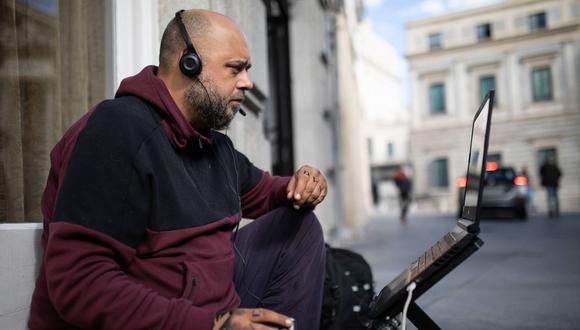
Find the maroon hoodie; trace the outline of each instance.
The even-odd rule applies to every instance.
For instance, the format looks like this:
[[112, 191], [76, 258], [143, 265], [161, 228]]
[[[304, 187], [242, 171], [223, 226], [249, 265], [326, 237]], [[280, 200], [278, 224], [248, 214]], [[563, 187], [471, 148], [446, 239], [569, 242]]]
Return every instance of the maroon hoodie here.
[[215, 313], [238, 306], [239, 300], [233, 284], [234, 257], [231, 238], [233, 229], [242, 217], [255, 218], [280, 205], [288, 205], [285, 189], [290, 178], [274, 177], [258, 169], [242, 154], [236, 150], [227, 136], [214, 131], [203, 134], [191, 127], [175, 104], [163, 82], [155, 76], [156, 68], [149, 66], [137, 75], [123, 81], [114, 99], [99, 104], [70, 128], [51, 153], [51, 168], [42, 202], [44, 229], [42, 239], [43, 261], [32, 300], [29, 327], [35, 329], [75, 328], [98, 329], [211, 329]]

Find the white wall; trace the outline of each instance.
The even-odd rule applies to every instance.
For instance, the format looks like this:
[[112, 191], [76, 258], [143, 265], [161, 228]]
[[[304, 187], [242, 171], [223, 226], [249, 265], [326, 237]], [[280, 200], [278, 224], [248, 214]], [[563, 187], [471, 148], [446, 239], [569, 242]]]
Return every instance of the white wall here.
[[364, 117], [358, 92], [359, 88], [355, 70], [355, 55], [353, 41], [353, 36], [357, 24], [355, 10], [355, 3], [351, 1], [345, 1], [345, 16], [339, 15], [337, 23], [337, 41], [339, 96], [341, 131], [341, 147], [342, 175], [344, 179], [342, 185], [344, 194], [342, 200], [345, 222], [349, 227], [358, 227], [364, 224], [368, 219], [371, 204], [370, 191], [370, 179], [369, 156], [367, 150], [366, 135], [364, 131]]
[[0, 330], [26, 329], [29, 312], [30, 302], [41, 257], [40, 238], [42, 230], [42, 225], [38, 223], [26, 223], [22, 224], [0, 224]]
[[[329, 180], [329, 171], [340, 172], [340, 164], [334, 164], [332, 122], [324, 118], [324, 111], [338, 112], [336, 100], [334, 54], [330, 54], [329, 63], [326, 67], [320, 59], [321, 53], [325, 51], [329, 29], [328, 14], [324, 12], [317, 1], [294, 1], [290, 7], [290, 59], [293, 117], [294, 157], [295, 168], [305, 165], [311, 165], [322, 171]], [[335, 182], [328, 180], [329, 184], [328, 194], [324, 202], [316, 207], [316, 213], [322, 224], [326, 234], [332, 229], [338, 216], [336, 200], [337, 188]]]
[[113, 49], [114, 55], [114, 82], [115, 90], [124, 78], [137, 74], [144, 67], [148, 65], [158, 65], [159, 47], [160, 35], [158, 25], [153, 23], [158, 21], [157, 0], [125, 0], [123, 1], [113, 1], [113, 30], [114, 45]]
[[[408, 109], [403, 106], [401, 90], [401, 71], [404, 67], [402, 58], [397, 54], [394, 48], [373, 32], [367, 24], [363, 23], [357, 27], [353, 36], [354, 48], [357, 55], [355, 61], [355, 68], [359, 98], [364, 122], [364, 131], [366, 138], [372, 141], [372, 152], [368, 166], [390, 163], [400, 163], [408, 161], [409, 117]], [[394, 156], [388, 157], [387, 146], [390, 141], [394, 147]]]

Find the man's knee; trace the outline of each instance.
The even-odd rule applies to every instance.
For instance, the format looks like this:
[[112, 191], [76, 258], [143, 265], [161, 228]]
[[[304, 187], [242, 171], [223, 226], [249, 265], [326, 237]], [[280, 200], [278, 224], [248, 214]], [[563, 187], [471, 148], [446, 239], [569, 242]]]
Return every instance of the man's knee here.
[[273, 211], [275, 220], [280, 226], [285, 227], [285, 231], [288, 233], [294, 232], [298, 235], [307, 235], [310, 239], [315, 240], [323, 241], [323, 230], [318, 218], [311, 209], [304, 209], [296, 210], [290, 207], [282, 207]]

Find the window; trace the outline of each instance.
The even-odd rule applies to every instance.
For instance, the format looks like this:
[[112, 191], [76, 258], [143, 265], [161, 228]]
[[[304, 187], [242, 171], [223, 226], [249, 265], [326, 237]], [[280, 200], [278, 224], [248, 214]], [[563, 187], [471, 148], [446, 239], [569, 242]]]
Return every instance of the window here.
[[442, 83], [435, 83], [430, 86], [429, 91], [430, 111], [432, 114], [445, 113], [445, 85]]
[[389, 158], [393, 157], [394, 153], [394, 144], [391, 142], [390, 141], [387, 145], [387, 154]]
[[108, 42], [105, 23], [108, 12], [104, 1], [13, 0], [0, 2], [0, 32], [2, 39], [0, 50], [0, 98], [3, 102], [0, 111], [0, 222], [42, 221], [41, 199], [50, 165], [49, 154], [57, 140], [72, 123], [88, 111], [90, 106], [105, 98], [107, 62], [113, 55], [105, 52]]
[[535, 31], [545, 29], [547, 25], [546, 16], [544, 12], [539, 13], [533, 14], [528, 16], [528, 23], [530, 31]]
[[497, 153], [489, 153], [486, 158], [486, 162], [494, 162], [499, 165], [501, 165], [502, 159], [502, 158], [501, 154]]
[[447, 161], [446, 157], [441, 159], [437, 159], [432, 162], [431, 167], [431, 171], [430, 175], [431, 179], [431, 187], [448, 187], [449, 183], [448, 180], [447, 165]]
[[532, 69], [531, 77], [532, 93], [533, 101], [535, 102], [548, 101], [553, 99], [552, 90], [551, 73], [549, 67], [543, 67], [539, 68]]
[[482, 24], [477, 26], [476, 28], [477, 38], [478, 41], [483, 41], [491, 39], [492, 32], [491, 29], [491, 24], [487, 23], [486, 24]]
[[433, 33], [428, 36], [429, 45], [429, 49], [431, 50], [438, 49], [442, 48], [442, 37], [441, 33]]
[[556, 161], [557, 159], [557, 152], [556, 148], [552, 147], [547, 147], [549, 148], [544, 148], [538, 149], [537, 154], [537, 163], [539, 168], [546, 160], [546, 159], [551, 158]]
[[[494, 75], [483, 75], [485, 76], [480, 76], [479, 81], [479, 89], [480, 103], [484, 98], [489, 90], [495, 90], [496, 88], [496, 80]], [[496, 91], [494, 98], [494, 105], [497, 104], [497, 93]]]

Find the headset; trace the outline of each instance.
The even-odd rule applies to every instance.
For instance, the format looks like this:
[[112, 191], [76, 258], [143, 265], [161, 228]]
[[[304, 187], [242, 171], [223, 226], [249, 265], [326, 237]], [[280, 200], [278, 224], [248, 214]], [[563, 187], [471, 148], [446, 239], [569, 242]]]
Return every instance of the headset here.
[[185, 75], [192, 78], [196, 78], [201, 72], [202, 68], [202, 63], [200, 58], [192, 43], [182, 19], [182, 14], [184, 11], [183, 9], [176, 12], [175, 15], [176, 21], [183, 39], [186, 44], [187, 48], [187, 53], [181, 56], [179, 63], [180, 71]]
[[[187, 76], [191, 78], [198, 78], [198, 77], [202, 70], [202, 63], [200, 58], [192, 43], [182, 19], [182, 14], [184, 11], [183, 9], [175, 12], [175, 17], [182, 37], [187, 47], [187, 53], [181, 56], [179, 63], [179, 67], [182, 73]], [[241, 115], [246, 116], [246, 112], [241, 108], [238, 110]], [[201, 81], [199, 81], [207, 94], [208, 94], [207, 90]]]

